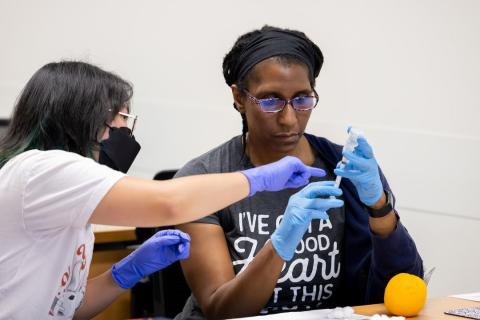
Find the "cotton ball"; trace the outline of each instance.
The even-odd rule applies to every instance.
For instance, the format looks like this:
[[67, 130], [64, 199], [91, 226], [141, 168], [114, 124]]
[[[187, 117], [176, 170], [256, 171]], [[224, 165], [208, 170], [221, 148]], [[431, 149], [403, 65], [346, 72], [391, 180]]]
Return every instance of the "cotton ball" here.
[[333, 313], [333, 311], [329, 313], [328, 313], [326, 317], [328, 318], [326, 319], [336, 319]]
[[344, 313], [342, 308], [340, 307], [335, 307], [337, 308], [333, 309], [328, 313], [327, 318], [330, 319], [344, 319]]
[[336, 309], [331, 309], [329, 313], [327, 314], [327, 318], [330, 319], [336, 319], [338, 318], [337, 315], [338, 312], [337, 312], [339, 308], [334, 308]]
[[351, 318], [352, 314], [353, 316], [354, 311], [355, 310], [351, 307], [348, 306], [343, 308], [343, 313], [345, 318]]
[[334, 318], [338, 319], [342, 319], [344, 315], [343, 312], [342, 308], [338, 307], [333, 310], [333, 314]]

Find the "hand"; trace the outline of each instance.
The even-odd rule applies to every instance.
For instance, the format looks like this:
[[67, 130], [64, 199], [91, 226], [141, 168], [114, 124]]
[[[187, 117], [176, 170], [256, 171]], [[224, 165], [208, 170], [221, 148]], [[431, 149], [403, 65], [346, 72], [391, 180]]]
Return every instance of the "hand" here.
[[287, 156], [277, 161], [266, 165], [242, 171], [242, 172], [248, 179], [250, 186], [249, 196], [253, 196], [256, 192], [265, 191], [277, 191], [289, 188], [297, 188], [305, 185], [308, 183], [311, 176], [321, 177], [325, 176], [325, 170], [304, 165], [300, 159], [291, 156]]
[[336, 175], [350, 179], [356, 188], [361, 201], [366, 205], [370, 206], [377, 202], [381, 197], [382, 193], [384, 192], [382, 183], [380, 178], [379, 169], [371, 148], [364, 136], [360, 136], [357, 141], [358, 143], [353, 152], [345, 151], [344, 150], [343, 155], [348, 161], [344, 168], [337, 167], [334, 171]]
[[176, 261], [188, 258], [190, 246], [190, 236], [178, 230], [163, 230], [158, 232], [141, 245], [140, 247], [112, 267], [112, 274], [113, 278], [118, 285], [125, 289], [133, 287], [137, 282], [146, 276], [154, 272], [164, 268]]
[[331, 208], [335, 208], [343, 206], [343, 201], [336, 199], [330, 199], [329, 196], [341, 196], [342, 190], [336, 187], [334, 181], [323, 181], [309, 184], [309, 185], [290, 197], [289, 201], [281, 222], [270, 238], [273, 246], [281, 258], [286, 261], [291, 260], [299, 243], [310, 224], [311, 220], [315, 218], [322, 219], [329, 219], [326, 211]]

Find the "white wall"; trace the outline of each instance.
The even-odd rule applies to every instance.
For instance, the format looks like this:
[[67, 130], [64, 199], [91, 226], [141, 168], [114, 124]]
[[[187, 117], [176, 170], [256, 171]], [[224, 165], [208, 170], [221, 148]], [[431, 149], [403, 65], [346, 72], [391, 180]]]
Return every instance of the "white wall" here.
[[349, 123], [363, 128], [375, 148], [377, 156], [395, 192], [401, 217], [415, 239], [427, 265], [438, 267], [430, 285], [430, 296], [480, 290], [480, 211], [478, 204], [480, 193], [480, 136], [477, 124], [480, 117], [480, 0], [435, 0], [293, 1], [153, 1], [49, 1], [1, 0], [0, 8], [0, 117], [9, 116], [15, 99], [28, 78], [43, 64], [61, 59], [82, 59], [116, 72], [135, 84], [134, 111], [140, 115], [137, 138], [142, 143], [143, 149], [132, 170], [132, 174], [149, 178], [159, 169], [176, 168], [241, 131], [240, 117], [231, 107], [231, 98], [221, 74], [221, 59], [240, 34], [266, 24], [299, 29], [307, 33], [323, 50], [326, 63], [316, 84], [321, 100], [310, 121], [309, 131], [341, 143], [345, 140], [345, 128]]

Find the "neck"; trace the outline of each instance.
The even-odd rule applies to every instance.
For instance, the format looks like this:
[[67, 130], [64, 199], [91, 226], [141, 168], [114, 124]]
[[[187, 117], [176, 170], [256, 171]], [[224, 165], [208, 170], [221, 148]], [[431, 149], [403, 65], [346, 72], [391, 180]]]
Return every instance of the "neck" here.
[[266, 147], [263, 145], [257, 145], [255, 141], [247, 138], [246, 153], [254, 166], [259, 166], [274, 162], [286, 156], [294, 156], [300, 159], [304, 164], [308, 165], [312, 165], [315, 159], [314, 151], [308, 142], [304, 135], [302, 136], [299, 141], [297, 145], [292, 150], [286, 151], [277, 150]]

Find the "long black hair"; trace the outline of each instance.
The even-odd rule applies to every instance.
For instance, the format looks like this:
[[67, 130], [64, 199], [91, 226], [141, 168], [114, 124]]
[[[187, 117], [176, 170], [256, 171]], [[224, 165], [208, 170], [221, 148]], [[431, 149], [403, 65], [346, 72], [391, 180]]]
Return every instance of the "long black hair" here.
[[98, 149], [98, 140], [105, 127], [123, 107], [129, 108], [129, 102], [133, 93], [133, 88], [130, 84], [116, 75], [84, 62], [68, 61], [49, 63], [37, 71], [28, 82], [22, 91], [17, 101], [9, 127], [6, 134], [0, 142], [0, 168], [13, 157], [25, 151], [33, 149], [46, 150], [58, 149], [76, 153], [88, 157], [92, 157], [92, 151]]
[[[229, 52], [225, 56], [222, 64], [224, 79], [228, 86], [235, 84], [242, 93], [247, 88], [248, 83], [255, 71], [254, 67], [248, 71], [245, 75], [240, 76], [232, 70], [238, 69], [238, 62], [241, 56], [252, 41], [258, 41], [258, 37], [269, 32], [275, 31], [290, 34], [300, 39], [308, 44], [309, 50], [315, 61], [315, 70], [309, 70], [309, 81], [312, 88], [315, 88], [315, 80], [323, 64], [323, 55], [320, 49], [302, 32], [294, 30], [286, 29], [266, 25], [261, 28], [244, 34], [239, 37]], [[287, 54], [280, 54], [272, 57], [277, 62], [283, 65], [287, 66], [291, 64], [298, 64], [303, 65], [309, 69], [311, 68], [303, 61], [297, 57]], [[248, 130], [248, 125], [245, 113], [240, 113], [242, 120], [242, 140], [245, 152], [246, 144], [246, 137]], [[234, 101], [233, 107], [238, 110]]]

